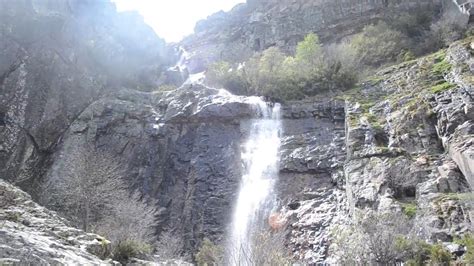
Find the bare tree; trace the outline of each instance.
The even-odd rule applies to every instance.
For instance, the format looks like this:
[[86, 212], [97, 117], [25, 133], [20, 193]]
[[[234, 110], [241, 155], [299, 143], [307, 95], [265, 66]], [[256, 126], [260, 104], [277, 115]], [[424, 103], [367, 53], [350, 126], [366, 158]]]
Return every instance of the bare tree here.
[[119, 242], [126, 239], [150, 244], [153, 238], [156, 210], [152, 201], [147, 202], [138, 191], [130, 193], [124, 180], [122, 168], [116, 159], [110, 155], [92, 148], [79, 147], [68, 154], [61, 165], [59, 165], [57, 173], [58, 177], [50, 179], [43, 185], [42, 201], [68, 218], [85, 231], [101, 233], [113, 242]]
[[69, 153], [57, 169], [57, 177], [49, 180], [43, 185], [42, 201], [48, 206], [56, 210], [85, 231], [101, 234], [111, 241], [114, 257], [123, 262], [132, 257], [151, 254], [154, 242], [156, 205], [154, 201], [145, 199], [138, 191], [130, 192], [123, 178], [123, 172], [122, 168], [116, 159], [110, 155], [91, 148], [77, 148]]
[[169, 229], [162, 232], [156, 245], [157, 254], [159, 257], [160, 261], [165, 261], [173, 259], [174, 260], [181, 259], [181, 255], [182, 245], [179, 237], [173, 234], [172, 230]]
[[43, 187], [42, 200], [45, 204], [54, 208], [71, 220], [79, 227], [88, 232], [92, 223], [94, 223], [111, 214], [118, 201], [128, 194], [122, 176], [123, 171], [118, 162], [112, 156], [105, 154], [100, 154], [97, 150], [89, 148], [77, 148], [66, 156], [65, 160], [58, 166], [57, 177], [47, 180]]
[[290, 253], [285, 245], [287, 232], [284, 230], [272, 231], [262, 230], [262, 231], [254, 234], [251, 240], [250, 246], [232, 247], [227, 251], [229, 257], [227, 262], [233, 265], [292, 265], [293, 261]]
[[400, 238], [404, 237], [409, 233], [411, 228], [410, 221], [403, 215], [392, 213], [380, 213], [368, 211], [364, 214], [360, 213], [356, 214], [355, 221], [344, 228], [338, 228], [333, 233], [333, 242], [332, 251], [342, 264], [357, 265], [373, 264], [390, 265], [394, 264], [401, 256], [398, 244]]
[[115, 202], [110, 215], [104, 217], [94, 226], [94, 231], [104, 236], [113, 243], [119, 243], [123, 241], [134, 241], [138, 243], [144, 243], [153, 245], [155, 241], [155, 218], [156, 212], [154, 200], [147, 202], [138, 191], [136, 191], [130, 194], [127, 192]]

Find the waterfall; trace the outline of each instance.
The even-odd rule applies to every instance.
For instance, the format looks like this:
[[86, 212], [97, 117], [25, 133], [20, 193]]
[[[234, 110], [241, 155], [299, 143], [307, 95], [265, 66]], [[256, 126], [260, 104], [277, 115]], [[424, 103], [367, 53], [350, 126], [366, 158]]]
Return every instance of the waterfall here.
[[251, 265], [248, 259], [252, 252], [252, 245], [253, 237], [260, 230], [264, 228], [272, 211], [276, 206], [276, 199], [274, 191], [274, 186], [277, 180], [279, 169], [279, 157], [278, 153], [280, 144], [279, 134], [281, 130], [280, 111], [280, 105], [276, 103], [273, 107], [257, 97], [251, 97], [253, 106], [257, 109], [261, 116], [259, 119], [255, 119], [251, 122], [251, 126], [247, 140], [242, 147], [241, 155], [244, 168], [237, 201], [235, 207], [231, 228], [230, 237], [227, 249], [229, 265]]

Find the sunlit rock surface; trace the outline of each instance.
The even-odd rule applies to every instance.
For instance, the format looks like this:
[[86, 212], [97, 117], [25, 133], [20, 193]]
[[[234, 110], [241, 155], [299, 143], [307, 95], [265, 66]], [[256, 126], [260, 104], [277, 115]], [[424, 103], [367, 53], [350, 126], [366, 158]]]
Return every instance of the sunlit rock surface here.
[[73, 264], [80, 265], [99, 265], [112, 264], [108, 261], [103, 261], [92, 253], [99, 254], [107, 249], [110, 242], [98, 235], [85, 233], [68, 225], [67, 221], [61, 218], [54, 212], [48, 210], [35, 203], [28, 194], [0, 179], [0, 263], [7, 265], [69, 265]]

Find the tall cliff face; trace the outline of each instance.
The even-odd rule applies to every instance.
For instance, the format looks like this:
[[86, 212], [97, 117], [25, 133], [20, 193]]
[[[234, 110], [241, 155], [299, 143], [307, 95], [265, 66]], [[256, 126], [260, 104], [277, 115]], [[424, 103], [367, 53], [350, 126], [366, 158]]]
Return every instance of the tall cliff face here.
[[285, 51], [292, 51], [298, 42], [302, 40], [307, 33], [314, 32], [324, 41], [334, 41], [359, 32], [365, 25], [397, 12], [441, 8], [447, 1], [439, 0], [393, 1], [380, 0], [372, 1], [360, 1], [344, 0], [338, 1], [326, 0], [310, 1], [306, 0], [286, 1], [257, 0], [238, 5], [228, 13], [222, 12], [217, 13], [197, 23], [194, 34], [184, 39], [180, 44], [193, 54], [189, 70], [193, 73], [203, 71], [210, 62], [222, 60], [233, 62], [242, 62], [256, 51], [261, 51], [272, 46], [280, 47]]
[[121, 86], [144, 90], [157, 87], [162, 69], [168, 64], [165, 42], [156, 36], [151, 28], [145, 25], [142, 18], [133, 13], [118, 14], [112, 4], [107, 1], [81, 1], [70, 0], [32, 1], [23, 1], [0, 1], [0, 115], [2, 127], [0, 131], [0, 174], [3, 178], [20, 183], [25, 180], [31, 183], [31, 179], [42, 175], [50, 164], [51, 157], [71, 123], [95, 100]]

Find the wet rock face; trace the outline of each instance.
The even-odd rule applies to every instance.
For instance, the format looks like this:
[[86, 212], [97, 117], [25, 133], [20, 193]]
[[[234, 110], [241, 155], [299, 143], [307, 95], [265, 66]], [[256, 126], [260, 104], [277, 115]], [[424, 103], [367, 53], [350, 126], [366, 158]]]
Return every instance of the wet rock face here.
[[[241, 145], [247, 136], [249, 120], [258, 116], [248, 99], [198, 85], [186, 86], [171, 92], [149, 92], [164, 79], [180, 79], [172, 73], [160, 78], [160, 70], [167, 69], [161, 42], [134, 14], [118, 15], [107, 1], [0, 1], [0, 177], [13, 181], [33, 193], [40, 178], [59, 178], [57, 169], [76, 147], [90, 145], [116, 156], [124, 166], [130, 186], [157, 200], [159, 208], [157, 234], [170, 227], [190, 256], [205, 237], [218, 242], [225, 238], [241, 177]], [[472, 44], [461, 43], [449, 48], [445, 58], [454, 67], [440, 78], [458, 86], [448, 91], [433, 93], [422, 87], [440, 80], [428, 80], [422, 75], [437, 61], [429, 58], [412, 61], [386, 69], [376, 75], [381, 79], [364, 83], [356, 94], [363, 97], [337, 100], [291, 102], [282, 106], [282, 144], [280, 152], [280, 180], [276, 191], [290, 231], [289, 245], [297, 258], [310, 264], [328, 260], [332, 226], [342, 224], [356, 211], [369, 209], [402, 213], [402, 204], [408, 202], [427, 212], [418, 213], [414, 219], [420, 224], [428, 221], [431, 232], [427, 237], [433, 240], [449, 241], [466, 230], [467, 216], [460, 201], [446, 196], [447, 193], [464, 193], [473, 185], [473, 139]], [[332, 31], [339, 39], [380, 15], [388, 1], [253, 1], [238, 6], [228, 14], [219, 13], [197, 26], [197, 35], [183, 42], [200, 57], [198, 61], [189, 62], [192, 72], [203, 70], [207, 61], [233, 57], [240, 58], [274, 44], [290, 50], [307, 32], [314, 31], [326, 39]], [[11, 246], [19, 248], [32, 244], [17, 236], [27, 232], [33, 234], [38, 241], [66, 245], [56, 237], [45, 239], [44, 228], [32, 226], [38, 207], [21, 191], [18, 202], [1, 209], [0, 218], [8, 220], [0, 231]], [[65, 226], [63, 221], [50, 221], [56, 215], [40, 208], [41, 216], [71, 236], [74, 244], [66, 249], [78, 254], [72, 261], [95, 263], [96, 258], [76, 250], [75, 241], [95, 242], [94, 236], [82, 234]], [[54, 261], [63, 254], [60, 247], [55, 255], [36, 253], [40, 260], [34, 262]], [[0, 250], [15, 260], [24, 253], [0, 245]], [[408, 8], [428, 2], [420, 1], [398, 1], [396, 7]], [[25, 205], [19, 219], [15, 207], [17, 203]], [[14, 189], [0, 182], [0, 199], [3, 188]], [[32, 27], [34, 35], [24, 34]]]
[[117, 157], [126, 169], [127, 178], [131, 188], [135, 188], [157, 200], [159, 213], [158, 218], [157, 234], [168, 229], [172, 229], [177, 238], [181, 240], [183, 249], [190, 255], [194, 254], [202, 239], [206, 237], [216, 241], [222, 240], [232, 217], [232, 210], [241, 177], [240, 147], [244, 134], [241, 130], [241, 124], [257, 115], [247, 99], [197, 85], [184, 87], [168, 93], [149, 93], [126, 89], [121, 90], [112, 95], [96, 101], [83, 111], [64, 135], [59, 151], [54, 155], [54, 162], [46, 178], [61, 178], [57, 173], [57, 169], [75, 147], [86, 145], [92, 145]]
[[471, 186], [474, 187], [474, 92], [472, 86], [472, 70], [467, 72], [460, 70], [466, 66], [471, 66], [474, 62], [474, 60], [471, 55], [472, 48], [470, 43], [459, 43], [453, 45], [448, 51], [447, 55], [447, 60], [453, 64], [453, 70], [446, 78], [452, 82], [458, 84], [458, 90], [448, 91], [436, 96], [433, 102], [434, 108], [437, 115], [437, 121], [436, 128], [439, 135], [445, 148], [449, 153], [451, 158], [455, 161]]
[[183, 40], [181, 44], [190, 52], [196, 53], [190, 62], [199, 62], [199, 65], [207, 66], [211, 62], [222, 60], [233, 62], [241, 62], [250, 56], [256, 51], [261, 51], [273, 46], [279, 47], [286, 51], [292, 51], [298, 42], [302, 40], [307, 33], [312, 32], [317, 33], [323, 41], [336, 40], [358, 32], [364, 26], [391, 12], [396, 12], [440, 6], [442, 1], [421, 0], [413, 1], [387, 1], [383, 0], [369, 1], [334, 1], [330, 0], [310, 1], [306, 0], [286, 1], [269, 0], [271, 1], [249, 1], [245, 4], [238, 5], [228, 13], [220, 12], [210, 16], [205, 20], [198, 22], [195, 29], [195, 34]]

